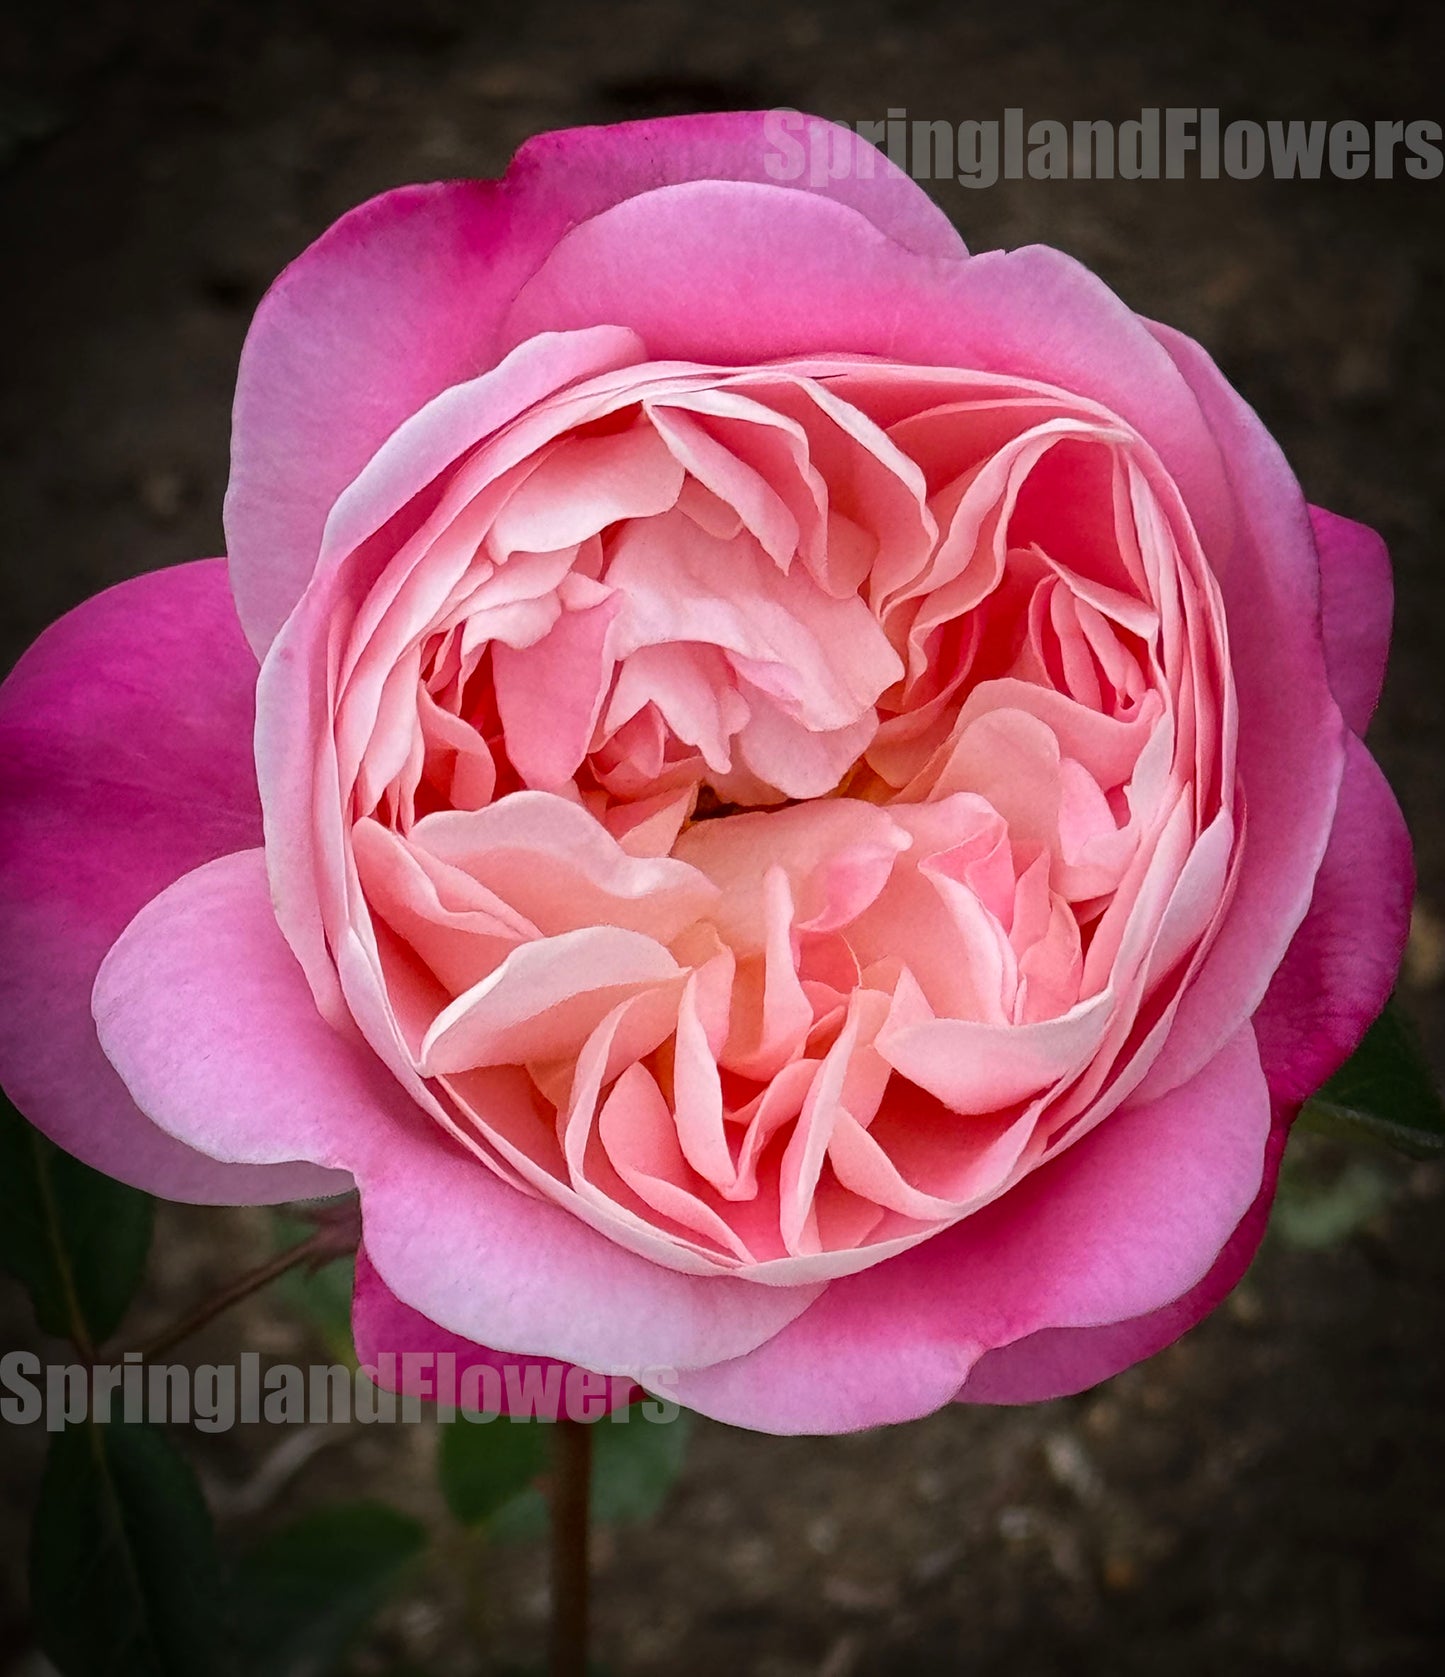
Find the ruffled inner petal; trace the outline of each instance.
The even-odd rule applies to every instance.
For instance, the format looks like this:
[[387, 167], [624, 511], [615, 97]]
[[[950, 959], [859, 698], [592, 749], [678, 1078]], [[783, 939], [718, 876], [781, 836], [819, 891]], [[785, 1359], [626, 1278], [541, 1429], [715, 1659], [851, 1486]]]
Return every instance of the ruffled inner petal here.
[[466, 447], [408, 517], [362, 542], [319, 579], [311, 699], [332, 721], [309, 804], [323, 925], [307, 934], [309, 970], [327, 950], [349, 1015], [432, 1117], [513, 1185], [567, 1205], [629, 1249], [690, 1273], [724, 1271], [783, 1286], [846, 1274], [897, 1253], [982, 1209], [1111, 1114], [1144, 1079], [1230, 899], [1246, 817], [1235, 765], [1236, 714], [1223, 605], [1198, 540], [1149, 447], [1116, 415], [1064, 392], [1016, 378], [832, 357], [739, 368], [646, 363], [573, 385]]

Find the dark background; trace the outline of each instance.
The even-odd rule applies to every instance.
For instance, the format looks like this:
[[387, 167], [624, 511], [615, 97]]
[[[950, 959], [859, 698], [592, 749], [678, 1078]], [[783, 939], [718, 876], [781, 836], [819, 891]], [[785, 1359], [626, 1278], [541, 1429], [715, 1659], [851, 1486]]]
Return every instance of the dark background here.
[[[1445, 8], [1096, 5], [760, 0], [520, 7], [475, 3], [23, 4], [7, 22], [0, 85], [1, 339], [10, 369], [0, 399], [0, 666], [86, 593], [144, 569], [219, 551], [231, 380], [249, 315], [270, 277], [346, 207], [402, 181], [500, 172], [517, 143], [538, 129], [705, 108], [793, 105], [856, 121], [902, 105], [913, 118], [1028, 117], [1125, 120], [1145, 105], [1221, 106], [1225, 118], [1440, 119]], [[1348, 1159], [1317, 1143], [1292, 1149], [1285, 1212], [1240, 1293], [1182, 1345], [1093, 1394], [1027, 1411], [955, 1410], [910, 1427], [845, 1440], [782, 1441], [700, 1426], [689, 1468], [660, 1521], [599, 1544], [599, 1651], [615, 1673], [848, 1677], [890, 1673], [1417, 1673], [1438, 1668], [1445, 1590], [1440, 1313], [1445, 1185], [1440, 1168]], [[1441, 544], [1445, 179], [1346, 182], [1002, 182], [986, 191], [930, 186], [975, 250], [1042, 239], [1095, 267], [1136, 308], [1200, 337], [1281, 440], [1312, 499], [1381, 528], [1394, 552], [1399, 604], [1392, 672], [1372, 738], [1416, 835], [1423, 893], [1403, 993], [1440, 1065], [1445, 885], [1440, 773], [1445, 605]], [[482, 1673], [535, 1647], [545, 1604], [539, 1555], [527, 1545], [434, 1566], [358, 1654], [358, 1672]], [[233, 1536], [339, 1486], [430, 1508], [428, 1427], [382, 1437], [337, 1433], [277, 1464], [275, 1437], [236, 1434], [197, 1449], [224, 1532]], [[265, 1245], [259, 1213], [168, 1211], [144, 1313], [163, 1317]], [[42, 1440], [1, 1438], [0, 1677], [38, 1673], [24, 1649], [23, 1530]], [[245, 1344], [291, 1356], [315, 1345], [274, 1299], [245, 1309], [195, 1351], [216, 1358]], [[0, 1328], [7, 1345], [31, 1334], [22, 1304], [6, 1294]]]

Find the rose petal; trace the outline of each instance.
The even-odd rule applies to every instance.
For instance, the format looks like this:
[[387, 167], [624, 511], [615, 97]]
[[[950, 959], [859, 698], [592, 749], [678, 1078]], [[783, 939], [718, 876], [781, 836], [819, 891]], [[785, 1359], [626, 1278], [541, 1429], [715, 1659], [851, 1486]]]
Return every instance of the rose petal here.
[[1386, 1003], [1399, 969], [1409, 927], [1414, 874], [1409, 836], [1396, 800], [1378, 766], [1357, 738], [1347, 745], [1345, 772], [1334, 829], [1315, 883], [1310, 908], [1269, 988], [1254, 1020], [1262, 1059], [1275, 1099], [1292, 1107], [1307, 1098], [1344, 1063]]
[[[237, 599], [252, 645], [263, 652], [311, 577], [327, 515], [340, 494], [396, 427], [449, 387], [472, 378], [502, 358], [497, 329], [519, 287], [569, 228], [642, 190], [699, 177], [724, 182], [770, 180], [769, 112], [744, 112], [682, 117], [541, 135], [520, 149], [503, 181], [463, 181], [402, 188], [366, 202], [338, 221], [288, 267], [262, 301], [247, 338], [238, 375], [226, 527]], [[963, 254], [957, 234], [925, 193], [863, 140], [813, 118], [802, 118], [799, 139], [811, 146], [820, 130], [845, 152], [840, 170], [818, 180], [811, 172], [783, 190], [795, 203], [813, 193], [835, 197], [912, 249], [936, 256]]]
[[703, 1365], [742, 1354], [768, 1339], [816, 1298], [817, 1287], [768, 1287], [670, 1270], [623, 1250], [566, 1209], [512, 1188], [417, 1108], [374, 1054], [329, 1027], [317, 1013], [301, 970], [277, 928], [261, 855], [250, 852], [215, 861], [180, 880], [139, 914], [109, 954], [96, 985], [96, 1014], [104, 1046], [144, 1110], [167, 1131], [218, 1155], [261, 1163], [301, 1156], [352, 1171], [361, 1192], [365, 1238], [372, 1263], [398, 1298], [449, 1332], [506, 1351], [563, 1360], [602, 1372], [635, 1374]]
[[1237, 1285], [1258, 1249], [1274, 1194], [1280, 1160], [1290, 1127], [1286, 1115], [1279, 1113], [1272, 1128], [1261, 1189], [1206, 1277], [1176, 1300], [1155, 1311], [1126, 1321], [1098, 1327], [1047, 1328], [986, 1354], [974, 1365], [956, 1401], [1004, 1404], [1040, 1402], [1080, 1392], [1161, 1351], [1204, 1318]]
[[1270, 1124], [1269, 1100], [1252, 1035], [1246, 1028], [1188, 1084], [1149, 1104], [1124, 1109], [994, 1204], [898, 1258], [832, 1284], [817, 1303], [759, 1350], [734, 1362], [684, 1373], [675, 1389], [680, 1402], [722, 1421], [783, 1433], [843, 1431], [919, 1417], [953, 1398], [982, 1354], [1048, 1328], [1101, 1326], [1150, 1314], [1186, 1294], [1208, 1274], [1259, 1191]]
[[[496, 1370], [500, 1402], [494, 1410], [484, 1403], [474, 1412], [504, 1414], [519, 1412], [527, 1418], [553, 1420], [567, 1411], [571, 1365], [548, 1359], [522, 1358], [489, 1349], [443, 1329], [400, 1301], [386, 1286], [363, 1247], [357, 1253], [351, 1320], [357, 1358], [362, 1366], [374, 1370], [383, 1388], [457, 1406], [473, 1387], [465, 1379], [468, 1370], [488, 1368]], [[593, 1420], [640, 1397], [642, 1390], [626, 1378], [612, 1378], [600, 1398], [589, 1385], [584, 1413], [574, 1418]], [[473, 1388], [485, 1399], [487, 1386], [478, 1380]], [[541, 1394], [541, 1403], [527, 1401], [530, 1393]]]
[[1393, 605], [1393, 584], [1388, 553], [1382, 538], [1368, 527], [1313, 506], [1309, 513], [1320, 562], [1324, 641], [1331, 686], [1346, 720], [1356, 734], [1363, 736], [1378, 701], [1385, 673]]
[[235, 618], [223, 561], [213, 560], [142, 575], [89, 600], [49, 629], [22, 659], [0, 694], [0, 1079], [18, 1108], [57, 1143], [101, 1171], [166, 1197], [212, 1204], [276, 1201], [340, 1191], [346, 1183], [309, 1165], [282, 1169], [226, 1166], [176, 1142], [140, 1113], [101, 1051], [91, 1016], [91, 989], [103, 956], [137, 911], [177, 878], [212, 858], [259, 843], [261, 826], [250, 746], [256, 666]]
[[1225, 599], [1239, 709], [1238, 770], [1244, 788], [1245, 828], [1231, 908], [1212, 947], [1183, 997], [1170, 1037], [1140, 1093], [1157, 1093], [1204, 1062], [1243, 1014], [1253, 1014], [1308, 908], [1312, 884], [1331, 832], [1345, 757], [1345, 731], [1328, 686], [1319, 629], [1319, 572], [1307, 511], [1298, 483], [1273, 439], [1198, 344], [1166, 328], [1152, 328], [1187, 378], [1227, 465], [1241, 519], [1231, 541], [1208, 533], [1209, 508], [1190, 504]]

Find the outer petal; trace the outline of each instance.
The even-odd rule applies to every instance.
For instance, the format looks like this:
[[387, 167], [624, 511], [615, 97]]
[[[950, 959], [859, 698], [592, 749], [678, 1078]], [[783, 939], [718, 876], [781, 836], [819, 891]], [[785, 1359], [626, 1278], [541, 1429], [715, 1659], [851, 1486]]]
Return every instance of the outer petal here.
[[508, 347], [542, 331], [574, 330], [606, 324], [633, 328], [655, 358], [743, 365], [790, 356], [865, 354], [917, 365], [963, 368], [1044, 382], [1091, 399], [1133, 424], [1158, 452], [1191, 504], [1226, 509], [1230, 498], [1211, 433], [1188, 382], [1147, 326], [1090, 271], [1062, 253], [1040, 245], [959, 258], [909, 251], [848, 204], [811, 195], [802, 199], [769, 183], [741, 185], [702, 180], [641, 193], [571, 229], [519, 292], [505, 328]]
[[1311, 907], [1254, 1019], [1262, 1060], [1275, 1099], [1292, 1106], [1304, 1101], [1345, 1062], [1386, 1002], [1398, 972], [1407, 937], [1414, 878], [1410, 841], [1401, 812], [1381, 771], [1358, 739], [1350, 738], [1335, 827], [1316, 881]]
[[1009, 1404], [1037, 1402], [1080, 1392], [1159, 1352], [1199, 1322], [1237, 1285], [1259, 1247], [1275, 1192], [1279, 1163], [1288, 1135], [1291, 1113], [1278, 1112], [1270, 1134], [1262, 1188], [1206, 1277], [1178, 1299], [1152, 1313], [1107, 1326], [1046, 1329], [984, 1355], [974, 1367], [958, 1395], [958, 1401]]
[[[763, 112], [694, 116], [542, 135], [522, 148], [501, 182], [455, 182], [405, 188], [377, 197], [342, 218], [286, 269], [262, 302], [247, 340], [238, 377], [226, 525], [236, 596], [251, 644], [263, 652], [311, 575], [327, 513], [339, 494], [394, 429], [444, 389], [488, 370], [500, 357], [498, 329], [517, 290], [569, 228], [641, 191], [686, 180], [763, 181], [779, 154]], [[796, 188], [843, 201], [910, 249], [955, 257], [964, 254], [958, 236], [921, 189], [858, 137], [810, 118], [797, 138], [811, 148], [820, 129], [851, 154], [824, 180], [809, 168]]]
[[[567, 224], [573, 224], [643, 191], [687, 181], [710, 180], [782, 184], [848, 205], [905, 248], [929, 256], [958, 257], [966, 254], [962, 239], [944, 214], [918, 185], [879, 151], [852, 131], [800, 112], [754, 111], [699, 114], [553, 132], [536, 136], [519, 150], [507, 180], [536, 194], [563, 192], [567, 200]], [[788, 145], [789, 136], [805, 152], [805, 164]], [[829, 167], [817, 168], [826, 153]]]
[[750, 1356], [717, 1367], [683, 1373], [675, 1392], [681, 1402], [724, 1421], [783, 1433], [843, 1431], [921, 1416], [955, 1397], [984, 1354], [1049, 1329], [1105, 1327], [1160, 1311], [1201, 1284], [1260, 1192], [1270, 1125], [1269, 1102], [1252, 1034], [1246, 1026], [1192, 1082], [1149, 1104], [1119, 1111], [1064, 1154], [989, 1207], [905, 1255], [833, 1285], [803, 1316]]
[[1226, 921], [1181, 1002], [1168, 1042], [1140, 1091], [1155, 1094], [1204, 1063], [1240, 1015], [1256, 1010], [1309, 906], [1310, 891], [1331, 833], [1344, 765], [1346, 731], [1328, 684], [1320, 625], [1320, 573], [1307, 508], [1295, 476], [1264, 426], [1198, 344], [1169, 328], [1152, 329], [1182, 372], [1213, 435], [1239, 515], [1235, 529], [1212, 528], [1209, 504], [1189, 501], [1223, 591], [1239, 702], [1238, 766], [1246, 803], [1241, 867]]
[[1331, 686], [1347, 722], [1357, 735], [1363, 735], [1379, 698], [1385, 672], [1393, 605], [1393, 582], [1387, 549], [1381, 537], [1369, 527], [1313, 506], [1309, 511], [1320, 562], [1323, 630]]
[[763, 1342], [813, 1301], [816, 1288], [763, 1288], [739, 1281], [682, 1275], [622, 1250], [566, 1210], [508, 1186], [418, 1108], [372, 1052], [334, 1031], [317, 1013], [304, 976], [276, 925], [260, 851], [220, 859], [179, 881], [138, 915], [109, 955], [96, 983], [95, 1006], [102, 1042], [143, 1108], [166, 1130], [221, 1156], [259, 1162], [300, 1156], [353, 1172], [361, 1192], [365, 1241], [372, 1263], [398, 1298], [447, 1331], [502, 1350], [556, 1358], [608, 1373], [656, 1372], [735, 1357]]
[[222, 561], [212, 560], [142, 575], [86, 602], [52, 627], [29, 649], [0, 692], [0, 1080], [19, 1109], [60, 1145], [105, 1173], [170, 1198], [217, 1203], [274, 1201], [338, 1191], [345, 1183], [308, 1165], [289, 1169], [228, 1166], [195, 1152], [155, 1127], [137, 1108], [100, 1049], [91, 1015], [91, 987], [104, 954], [136, 912], [173, 881], [204, 861], [259, 842], [260, 817], [251, 749], [256, 664], [239, 631]]
[[[363, 1247], [358, 1253], [351, 1323], [359, 1362], [377, 1369], [380, 1382], [390, 1389], [461, 1407], [468, 1394], [465, 1376], [469, 1369], [490, 1367], [497, 1373], [500, 1401], [494, 1409], [484, 1404], [484, 1411], [551, 1420], [568, 1413], [570, 1371], [576, 1366], [544, 1358], [524, 1358], [492, 1350], [446, 1331], [400, 1301], [384, 1283]], [[615, 1377], [608, 1382], [604, 1411], [624, 1407], [642, 1393], [627, 1377]], [[598, 1398], [589, 1390], [582, 1419], [598, 1419]], [[476, 1381], [477, 1394], [485, 1400], [486, 1390]], [[408, 1360], [417, 1357], [428, 1359], [422, 1366]]]

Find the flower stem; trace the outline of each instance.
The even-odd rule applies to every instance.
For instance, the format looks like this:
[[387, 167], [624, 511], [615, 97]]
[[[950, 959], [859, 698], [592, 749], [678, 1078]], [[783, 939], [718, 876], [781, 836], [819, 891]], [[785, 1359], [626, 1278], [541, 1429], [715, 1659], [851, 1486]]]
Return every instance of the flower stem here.
[[314, 1270], [355, 1250], [359, 1235], [359, 1220], [353, 1206], [327, 1207], [310, 1214], [317, 1225], [312, 1234], [245, 1273], [138, 1348], [144, 1361], [150, 1361], [174, 1348], [236, 1304], [294, 1268], [304, 1265]]
[[590, 1425], [561, 1416], [553, 1425], [553, 1459], [550, 1483], [552, 1616], [549, 1668], [550, 1677], [586, 1677], [588, 1624], [588, 1538], [592, 1439]]

